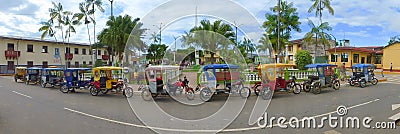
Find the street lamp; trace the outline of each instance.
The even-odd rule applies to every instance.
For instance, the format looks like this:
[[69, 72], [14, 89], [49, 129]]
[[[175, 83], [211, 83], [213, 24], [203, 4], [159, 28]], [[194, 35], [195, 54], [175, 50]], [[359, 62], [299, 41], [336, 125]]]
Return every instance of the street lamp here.
[[338, 55], [337, 57], [336, 50], [336, 45], [337, 41], [336, 43], [336, 37], [331, 34], [328, 34], [335, 39], [335, 65], [337, 65]]
[[[113, 16], [113, 1], [115, 0], [109, 0], [109, 1], [111, 5], [111, 17], [114, 21]], [[114, 57], [110, 54], [109, 53], [110, 58], [109, 56], [109, 65], [110, 65], [114, 64], [110, 62], [110, 60], [113, 61], [114, 59]], [[113, 29], [112, 37], [114, 37], [114, 31]]]
[[163, 27], [162, 23], [161, 21], [160, 26], [154, 25], [153, 26], [157, 27], [159, 29], [159, 33], [160, 37], [159, 40], [160, 38], [159, 45], [161, 45], [162, 39], [162, 25]]
[[179, 37], [180, 39], [180, 36], [175, 37], [174, 35], [173, 37], [175, 41], [174, 44], [175, 44], [174, 49], [175, 47], [174, 56], [174, 62], [176, 65], [176, 51], [177, 53], [176, 45], [176, 41]]
[[234, 20], [235, 34], [235, 41], [237, 46], [238, 44], [238, 27], [242, 26], [243, 24], [238, 25]]

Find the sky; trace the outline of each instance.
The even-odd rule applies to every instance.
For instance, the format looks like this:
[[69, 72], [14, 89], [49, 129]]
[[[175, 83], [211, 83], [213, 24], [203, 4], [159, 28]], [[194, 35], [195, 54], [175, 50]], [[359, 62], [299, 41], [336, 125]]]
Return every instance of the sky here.
[[[147, 31], [146, 35], [159, 31], [160, 24], [162, 28], [163, 43], [170, 44], [174, 42], [174, 37], [179, 37], [192, 28], [195, 24], [195, 9], [197, 4], [199, 14], [198, 21], [205, 19], [215, 20], [220, 19], [229, 24], [238, 26], [240, 39], [244, 36], [254, 36], [256, 39], [259, 34], [259, 24], [265, 21], [265, 13], [271, 12], [270, 8], [277, 4], [277, 0], [173, 0], [169, 1], [163, 0], [114, 0], [114, 15], [129, 15], [135, 18], [141, 18]], [[329, 15], [325, 9], [322, 17], [324, 22], [328, 22], [333, 28], [329, 33], [333, 35], [339, 40], [346, 38], [349, 39], [352, 46], [385, 46], [391, 37], [399, 35], [400, 27], [400, 0], [370, 0], [366, 1], [354, 0], [332, 0], [331, 5], [335, 11], [334, 15]], [[37, 31], [41, 26], [41, 22], [47, 21], [49, 17], [48, 9], [53, 6], [51, 0], [0, 0], [0, 36], [15, 36], [29, 38], [40, 38], [41, 32]], [[287, 0], [287, 2], [292, 2], [297, 9], [300, 18], [302, 31], [299, 33], [293, 31], [291, 40], [303, 38], [305, 34], [310, 30], [308, 23], [308, 19], [318, 23], [319, 19], [315, 17], [315, 12], [309, 13], [307, 11], [312, 4], [311, 0]], [[97, 35], [105, 26], [105, 24], [111, 14], [110, 2], [107, 0], [102, 0], [105, 13], [96, 12], [96, 27]], [[70, 42], [83, 43], [89, 43], [85, 24], [76, 27], [77, 33], [71, 35]], [[52, 0], [55, 2], [61, 2], [65, 10], [75, 12], [79, 12], [78, 5], [85, 0]], [[49, 41], [54, 39], [46, 37]], [[94, 25], [90, 25], [91, 31]]]

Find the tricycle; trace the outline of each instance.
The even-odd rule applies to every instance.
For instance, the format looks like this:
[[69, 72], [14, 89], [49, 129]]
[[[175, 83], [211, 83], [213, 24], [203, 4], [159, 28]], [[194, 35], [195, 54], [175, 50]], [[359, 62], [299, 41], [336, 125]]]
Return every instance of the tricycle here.
[[119, 67], [107, 66], [103, 66], [105, 67], [97, 67], [92, 69], [93, 80], [89, 85], [89, 89], [92, 96], [96, 96], [101, 92], [102, 94], [106, 94], [110, 91], [112, 91], [118, 93], [122, 92], [123, 95], [128, 98], [133, 96], [133, 89], [129, 86], [127, 84], [127, 79], [126, 79], [124, 74], [128, 73], [127, 69], [126, 69]]
[[25, 67], [17, 67], [15, 68], [14, 81], [17, 82], [18, 80], [25, 81], [25, 78], [27, 73], [26, 69], [28, 68]]
[[271, 99], [274, 94], [285, 94], [290, 93], [299, 94], [301, 91], [301, 86], [300, 84], [296, 82], [296, 77], [294, 76], [290, 76], [292, 77], [286, 76], [288, 80], [285, 79], [285, 70], [288, 68], [292, 68], [296, 66], [292, 64], [283, 64], [277, 63], [279, 64], [263, 64], [258, 67], [258, 74], [261, 78], [261, 82], [257, 82], [253, 87], [253, 89], [256, 95], [261, 97], [266, 100]]
[[370, 64], [357, 64], [352, 66], [352, 70], [353, 74], [349, 80], [349, 84], [350, 86], [354, 86], [357, 82], [359, 86], [359, 87], [363, 88], [367, 86], [367, 83], [372, 83], [370, 84], [374, 85], [378, 84], [378, 80], [375, 76], [374, 72], [375, 66], [374, 66]]
[[35, 67], [31, 67], [26, 69], [27, 73], [25, 77], [26, 77], [25, 80], [25, 84], [28, 85], [32, 83], [36, 84], [40, 84], [41, 78], [41, 74], [42, 68]]
[[250, 88], [244, 86], [243, 81], [240, 76], [240, 70], [239, 72], [240, 67], [238, 65], [226, 64], [210, 64], [203, 67], [203, 75], [207, 81], [208, 82], [202, 83], [200, 93], [200, 99], [203, 101], [210, 101], [213, 94], [232, 94], [239, 93], [239, 95], [243, 98], [247, 98], [250, 96], [251, 92]]
[[[175, 96], [178, 90], [181, 94], [183, 91], [183, 87], [184, 89], [186, 85], [186, 97], [189, 101], [194, 99], [194, 91], [189, 87], [182, 82], [184, 81], [179, 81], [173, 82], [173, 79], [177, 79], [179, 76], [179, 66], [148, 66], [145, 70], [146, 86], [142, 87], [142, 91], [141, 95], [143, 99], [147, 101], [151, 100], [151, 98], [155, 98], [159, 95], [163, 95], [170, 96], [170, 95]], [[165, 82], [164, 79], [168, 79]]]
[[64, 93], [73, 92], [75, 92], [75, 89], [82, 89], [82, 88], [87, 90], [90, 84], [91, 80], [91, 75], [86, 75], [85, 77], [85, 73], [90, 73], [91, 69], [89, 68], [68, 68], [64, 70], [64, 82], [61, 83], [60, 91]]
[[320, 63], [316, 64], [311, 64], [304, 66], [307, 68], [311, 69], [315, 69], [317, 75], [312, 75], [308, 76], [308, 79], [303, 82], [303, 90], [307, 92], [313, 91], [311, 92], [318, 95], [321, 91], [321, 88], [331, 87], [336, 90], [339, 90], [340, 88], [340, 82], [337, 75], [334, 73], [333, 68], [337, 66], [335, 65], [327, 64], [323, 63]]
[[52, 86], [50, 87], [59, 86], [60, 86], [63, 81], [63, 69], [61, 68], [43, 68], [41, 72], [42, 72], [41, 80], [41, 84], [42, 88], [46, 88], [46, 85], [49, 84]]

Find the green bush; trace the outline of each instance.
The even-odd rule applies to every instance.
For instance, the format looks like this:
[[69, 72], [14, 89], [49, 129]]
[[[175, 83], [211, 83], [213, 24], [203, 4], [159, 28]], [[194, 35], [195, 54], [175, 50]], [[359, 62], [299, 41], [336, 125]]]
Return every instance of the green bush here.
[[99, 59], [97, 61], [96, 59], [95, 66], [96, 67], [104, 66], [103, 65], [103, 61]]
[[296, 62], [295, 62], [298, 68], [298, 69], [303, 70], [305, 70], [305, 66], [312, 63], [312, 57], [309, 51], [305, 50], [301, 50], [297, 52], [295, 56]]

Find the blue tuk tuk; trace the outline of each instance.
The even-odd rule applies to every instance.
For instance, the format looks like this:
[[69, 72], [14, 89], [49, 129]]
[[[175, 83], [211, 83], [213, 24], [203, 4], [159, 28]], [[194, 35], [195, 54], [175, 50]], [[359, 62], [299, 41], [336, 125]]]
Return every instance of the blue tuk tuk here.
[[[243, 81], [240, 76], [240, 73], [238, 69], [241, 68], [237, 65], [227, 64], [210, 64], [203, 67], [203, 72], [207, 81], [208, 85], [206, 86], [203, 85], [201, 90], [200, 93], [200, 99], [204, 101], [209, 101], [211, 98], [213, 94], [217, 94], [224, 93], [226, 94], [239, 93], [242, 98], [246, 98], [250, 96], [251, 92], [250, 88], [246, 87], [244, 87]], [[211, 70], [211, 72], [207, 71]]]
[[375, 66], [370, 64], [357, 64], [352, 66], [352, 70], [353, 74], [349, 80], [349, 82], [350, 86], [354, 86], [356, 82], [357, 84], [358, 82], [359, 87], [363, 88], [367, 86], [367, 82], [373, 84], [371, 85], [375, 85], [378, 83], [378, 79], [375, 76], [374, 72]]
[[89, 86], [91, 81], [93, 81], [91, 76], [89, 75], [85, 75], [85, 72], [89, 72], [92, 70], [89, 68], [68, 68], [64, 70], [64, 82], [62, 82], [60, 87], [60, 91], [64, 93], [68, 93], [69, 91], [74, 92], [75, 92], [75, 89], [82, 89], [80, 88], [88, 89]]
[[308, 80], [305, 80], [303, 84], [303, 90], [307, 92], [309, 92], [311, 89], [314, 94], [318, 94], [321, 92], [321, 88], [331, 87], [336, 90], [339, 90], [340, 86], [340, 82], [337, 75], [334, 72], [334, 67], [336, 67], [336, 65], [329, 64], [323, 63], [318, 63], [316, 64], [310, 64], [305, 66], [305, 68], [315, 68], [317, 75], [315, 76], [308, 76]]
[[34, 67], [29, 67], [31, 68], [27, 68], [26, 71], [27, 74], [25, 76], [25, 84], [28, 85], [32, 83], [36, 84], [40, 84], [41, 76], [41, 72], [42, 68]]
[[62, 68], [43, 68], [41, 72], [41, 86], [44, 88], [46, 88], [46, 85], [49, 84], [53, 87], [56, 86], [60, 86], [60, 85], [63, 80], [62, 78], [63, 70]]

